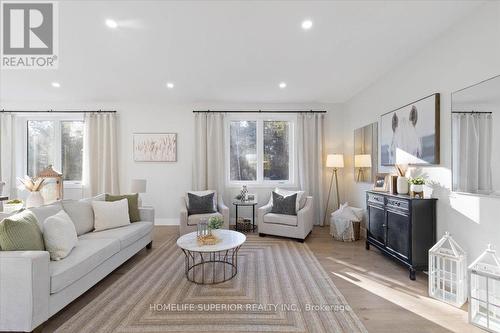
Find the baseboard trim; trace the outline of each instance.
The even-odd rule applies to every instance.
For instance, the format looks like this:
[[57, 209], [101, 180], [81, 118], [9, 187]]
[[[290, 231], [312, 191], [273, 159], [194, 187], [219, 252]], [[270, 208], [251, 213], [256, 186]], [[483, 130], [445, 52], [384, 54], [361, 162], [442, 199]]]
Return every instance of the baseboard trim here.
[[155, 218], [155, 220], [154, 224], [157, 225], [179, 225], [180, 223], [179, 218]]

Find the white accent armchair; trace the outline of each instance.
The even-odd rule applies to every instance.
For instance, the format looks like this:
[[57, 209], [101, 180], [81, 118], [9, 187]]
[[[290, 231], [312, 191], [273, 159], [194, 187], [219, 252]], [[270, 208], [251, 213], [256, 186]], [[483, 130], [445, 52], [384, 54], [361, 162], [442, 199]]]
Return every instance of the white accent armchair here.
[[208, 219], [213, 216], [218, 216], [224, 219], [224, 223], [222, 228], [229, 229], [229, 208], [225, 205], [221, 196], [219, 195], [217, 198], [217, 212], [213, 213], [203, 214], [198, 214], [188, 215], [188, 210], [186, 197], [184, 195], [181, 199], [180, 218], [180, 224], [179, 231], [181, 236], [187, 233], [192, 232], [197, 230], [197, 226], [201, 219]]
[[297, 215], [287, 215], [271, 213], [272, 209], [272, 200], [267, 204], [257, 210], [259, 236], [271, 235], [280, 236], [296, 239], [302, 243], [312, 230], [313, 226], [313, 197], [308, 195], [304, 207], [297, 212]]

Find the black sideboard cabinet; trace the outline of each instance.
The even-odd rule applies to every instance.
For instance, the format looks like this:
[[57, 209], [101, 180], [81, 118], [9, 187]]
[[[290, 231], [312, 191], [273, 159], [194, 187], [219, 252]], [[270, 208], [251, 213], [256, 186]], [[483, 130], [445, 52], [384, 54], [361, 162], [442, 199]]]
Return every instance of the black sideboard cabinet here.
[[368, 215], [366, 249], [372, 245], [393, 259], [408, 267], [411, 280], [415, 280], [415, 272], [428, 270], [428, 251], [436, 242], [436, 199], [416, 199], [406, 195], [397, 195], [383, 192], [367, 191], [366, 195]]

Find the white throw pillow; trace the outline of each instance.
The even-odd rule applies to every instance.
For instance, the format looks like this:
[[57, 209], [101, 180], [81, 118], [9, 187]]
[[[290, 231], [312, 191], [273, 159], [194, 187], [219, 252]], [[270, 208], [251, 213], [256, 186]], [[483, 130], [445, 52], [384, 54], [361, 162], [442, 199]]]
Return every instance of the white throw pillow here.
[[43, 237], [46, 249], [49, 253], [51, 259], [56, 261], [65, 258], [78, 243], [77, 233], [74, 225], [70, 217], [65, 211], [61, 210], [56, 214], [45, 219], [43, 223]]
[[92, 205], [94, 212], [94, 232], [100, 231], [113, 228], [129, 225], [130, 221], [128, 209], [128, 199], [123, 199], [118, 201], [113, 202], [99, 201], [93, 201]]
[[[296, 212], [297, 212], [304, 207], [306, 203], [307, 197], [305, 194], [305, 191], [285, 190], [286, 189], [275, 188], [274, 192], [275, 192], [280, 195], [286, 197], [292, 195], [297, 194], [296, 201]], [[271, 204], [272, 202], [272, 194], [271, 196]]]

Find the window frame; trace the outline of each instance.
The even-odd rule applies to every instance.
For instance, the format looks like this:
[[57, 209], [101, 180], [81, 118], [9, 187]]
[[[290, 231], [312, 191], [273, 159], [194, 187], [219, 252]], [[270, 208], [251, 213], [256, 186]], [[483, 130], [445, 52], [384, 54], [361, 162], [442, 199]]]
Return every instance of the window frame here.
[[[34, 114], [30, 115], [22, 116], [21, 123], [22, 131], [23, 163], [23, 174], [28, 174], [28, 143], [29, 139], [28, 134], [28, 121], [51, 121], [55, 122], [55, 147], [56, 153], [53, 167], [57, 170], [62, 170], [62, 131], [61, 133], [62, 127], [61, 123], [67, 121], [71, 122], [76, 121], [84, 122], [83, 116], [79, 114], [71, 115], [72, 114], [56, 115], [42, 115]], [[63, 184], [64, 188], [73, 188], [78, 189], [82, 188], [82, 184], [83, 180], [64, 180]]]
[[[291, 187], [295, 186], [296, 174], [296, 131], [297, 119], [296, 115], [290, 114], [274, 114], [238, 113], [233, 113], [226, 117], [224, 126], [225, 136], [225, 179], [227, 187], [240, 187], [243, 185], [248, 185], [254, 187], [277, 187], [275, 186]], [[230, 163], [230, 123], [234, 121], [255, 121], [257, 130], [256, 136], [257, 140], [256, 144], [257, 150], [257, 168], [256, 172], [257, 178], [255, 181], [239, 181], [231, 180]], [[289, 122], [289, 180], [264, 180], [264, 173], [263, 164], [264, 156], [264, 121], [285, 121]]]

